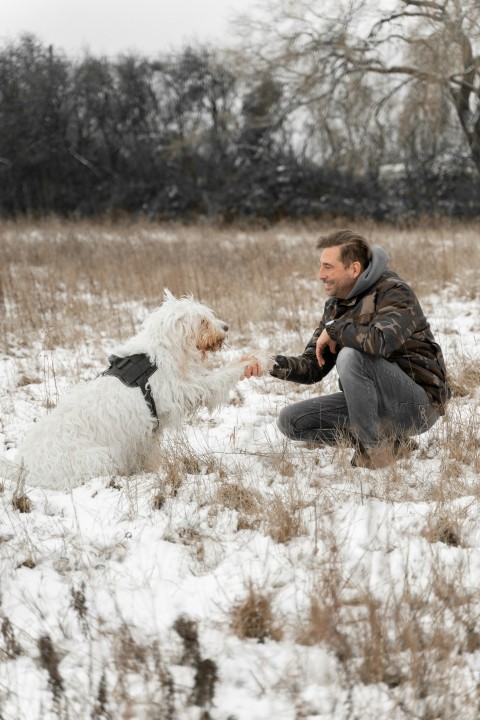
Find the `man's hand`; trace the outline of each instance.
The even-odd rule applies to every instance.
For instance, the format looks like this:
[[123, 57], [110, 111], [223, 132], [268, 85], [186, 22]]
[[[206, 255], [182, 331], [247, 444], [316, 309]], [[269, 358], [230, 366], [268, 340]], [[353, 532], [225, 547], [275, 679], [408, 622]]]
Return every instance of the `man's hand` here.
[[316, 356], [319, 364], [322, 368], [325, 363], [324, 357], [323, 357], [325, 349], [328, 347], [332, 353], [336, 353], [336, 342], [330, 338], [328, 334], [326, 329], [323, 329], [321, 333], [316, 342]]
[[262, 368], [258, 360], [251, 356], [245, 356], [240, 360], [245, 361], [249, 361], [249, 364], [245, 366], [244, 371], [244, 378], [248, 378], [256, 376], [260, 376], [262, 373]]

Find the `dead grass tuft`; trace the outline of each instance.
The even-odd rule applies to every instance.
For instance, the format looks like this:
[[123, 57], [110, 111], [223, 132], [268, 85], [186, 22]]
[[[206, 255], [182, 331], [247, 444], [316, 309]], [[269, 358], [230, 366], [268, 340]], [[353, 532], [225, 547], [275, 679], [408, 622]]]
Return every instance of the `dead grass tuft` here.
[[338, 660], [343, 663], [352, 657], [352, 649], [347, 635], [339, 629], [338, 622], [338, 609], [334, 604], [323, 601], [321, 598], [314, 596], [311, 600], [309, 614], [306, 626], [299, 631], [297, 639], [300, 644], [309, 645], [324, 644], [333, 651]]
[[237, 636], [242, 639], [248, 638], [257, 640], [262, 643], [267, 639], [270, 639], [278, 641], [282, 639], [283, 633], [279, 620], [275, 618], [274, 612], [272, 606], [272, 595], [256, 589], [252, 582], [250, 582], [248, 588], [246, 596], [234, 605], [230, 612], [230, 627]]
[[291, 456], [292, 447], [286, 442], [280, 449], [270, 448], [269, 453], [262, 458], [264, 465], [270, 470], [285, 477], [290, 478], [294, 477], [296, 468]]
[[183, 615], [178, 617], [174, 623], [173, 628], [182, 639], [184, 647], [184, 652], [180, 664], [196, 666], [200, 658], [200, 647], [198, 637], [198, 624], [186, 616]]
[[123, 674], [134, 672], [143, 673], [144, 669], [147, 665], [148, 647], [137, 642], [134, 637], [130, 628], [126, 623], [122, 623], [116, 634], [115, 638], [114, 657], [119, 668]]
[[184, 442], [175, 441], [161, 446], [155, 460], [149, 464], [149, 470], [158, 476], [159, 494], [157, 501], [162, 502], [161, 495], [175, 497], [188, 475], [206, 475], [218, 472], [221, 477], [225, 476], [225, 471], [214, 457], [208, 454], [204, 457], [199, 455]]
[[32, 384], [38, 384], [42, 382], [40, 379], [36, 378], [35, 379], [25, 374], [21, 376], [17, 382], [17, 387], [22, 388], [20, 387], [25, 387]]
[[[193, 704], [203, 708], [210, 707], [213, 701], [216, 683], [218, 679], [217, 664], [209, 658], [202, 659], [200, 652], [200, 646], [198, 636], [198, 626], [196, 622], [191, 620], [185, 616], [180, 616], [174, 623], [173, 628], [183, 640], [184, 648], [183, 656], [180, 663], [184, 665], [189, 665], [195, 668], [194, 686], [193, 687], [190, 700]], [[209, 717], [208, 713], [202, 717]]]
[[22, 648], [17, 641], [12, 623], [6, 615], [3, 615], [0, 630], [3, 641], [4, 648], [2, 652], [8, 658], [12, 659], [19, 656], [23, 653]]
[[[179, 490], [186, 478], [186, 473], [182, 465], [174, 458], [164, 458], [158, 470], [159, 477], [161, 478], [161, 486], [167, 490], [169, 496], [176, 497]], [[160, 489], [160, 493], [164, 490]]]
[[464, 466], [470, 466], [475, 473], [480, 472], [480, 430], [478, 423], [479, 408], [478, 403], [473, 403], [467, 407], [457, 406], [452, 402], [449, 407], [445, 422], [445, 429], [443, 449], [446, 457], [450, 460], [451, 474], [453, 478], [456, 474], [462, 476], [465, 472]]
[[17, 510], [21, 513], [32, 513], [32, 502], [26, 494], [21, 494], [19, 495], [14, 495], [12, 499], [12, 504], [13, 508]]
[[155, 510], [160, 510], [164, 507], [166, 500], [167, 499], [165, 494], [162, 490], [158, 490], [158, 491], [154, 493], [152, 500], [152, 508]]
[[286, 499], [275, 493], [271, 501], [267, 501], [268, 505], [266, 509], [265, 528], [266, 533], [278, 543], [287, 543], [294, 538], [303, 535], [306, 531], [301, 514], [302, 506], [292, 498]]
[[40, 665], [48, 672], [48, 683], [54, 699], [54, 703], [57, 708], [64, 690], [64, 681], [60, 673], [59, 667], [60, 659], [59, 654], [52, 641], [49, 635], [44, 635], [39, 638], [37, 643], [39, 652], [39, 659]]
[[455, 373], [450, 373], [448, 381], [454, 397], [472, 397], [478, 389], [480, 385], [480, 360], [476, 358], [472, 359], [463, 359], [462, 363], [457, 369]]
[[108, 711], [108, 699], [106, 675], [104, 671], [101, 675], [97, 692], [96, 701], [93, 708], [93, 715], [95, 719], [102, 720], [110, 720], [111, 716]]
[[238, 519], [237, 526], [237, 530], [240, 531], [245, 530], [258, 531], [260, 526], [261, 521], [260, 516], [256, 516], [240, 515]]
[[86, 590], [86, 586], [85, 581], [82, 581], [78, 589], [71, 587], [70, 591], [71, 597], [71, 604], [76, 613], [85, 636], [88, 636], [88, 624], [87, 620], [88, 616], [88, 609], [85, 592]]
[[35, 560], [31, 557], [28, 557], [22, 562], [18, 564], [17, 568], [24, 567], [31, 569], [35, 568], [37, 564]]
[[427, 519], [427, 525], [421, 533], [430, 543], [440, 542], [453, 547], [463, 547], [461, 527], [458, 517], [454, 515], [444, 512], [439, 513], [435, 512]]
[[[211, 658], [206, 658], [199, 661], [196, 667], [196, 671], [194, 681], [194, 685], [191, 698], [194, 704], [201, 708], [211, 707], [214, 699], [215, 687], [218, 680], [218, 672], [216, 663]], [[206, 709], [200, 717], [206, 720], [211, 717]]]
[[217, 502], [224, 507], [230, 509], [235, 510], [241, 514], [254, 515], [260, 512], [262, 507], [262, 496], [260, 492], [247, 488], [239, 482], [231, 482], [227, 483], [223, 483], [218, 489], [212, 501]]

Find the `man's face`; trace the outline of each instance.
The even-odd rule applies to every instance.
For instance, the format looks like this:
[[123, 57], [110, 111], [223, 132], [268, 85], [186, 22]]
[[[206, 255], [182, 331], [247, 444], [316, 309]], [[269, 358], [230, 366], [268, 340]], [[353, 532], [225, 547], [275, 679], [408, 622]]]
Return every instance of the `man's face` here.
[[324, 284], [327, 295], [331, 297], [346, 298], [353, 288], [359, 275], [362, 273], [362, 267], [360, 263], [356, 261], [347, 266], [343, 264], [340, 258], [340, 246], [333, 246], [322, 251], [320, 261], [319, 280]]

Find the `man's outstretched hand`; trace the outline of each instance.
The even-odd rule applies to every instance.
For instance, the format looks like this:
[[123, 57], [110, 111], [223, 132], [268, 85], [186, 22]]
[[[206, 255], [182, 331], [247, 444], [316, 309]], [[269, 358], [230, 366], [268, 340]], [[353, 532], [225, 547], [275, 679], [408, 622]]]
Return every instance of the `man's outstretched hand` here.
[[262, 375], [262, 368], [260, 362], [254, 357], [249, 356], [245, 356], [240, 360], [245, 361], [249, 361], [249, 364], [245, 366], [244, 371], [244, 378], [256, 377]]

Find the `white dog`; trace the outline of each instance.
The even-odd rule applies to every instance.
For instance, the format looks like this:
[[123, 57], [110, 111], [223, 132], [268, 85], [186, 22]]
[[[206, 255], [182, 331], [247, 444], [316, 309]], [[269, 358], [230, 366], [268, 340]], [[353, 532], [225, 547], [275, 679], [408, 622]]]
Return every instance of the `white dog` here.
[[[269, 362], [266, 358], [246, 358], [217, 369], [209, 369], [204, 362], [207, 354], [221, 349], [229, 326], [216, 317], [212, 310], [188, 296], [177, 299], [165, 289], [164, 302], [145, 319], [138, 334], [114, 350], [116, 364], [124, 358], [140, 359], [140, 366], [126, 359], [131, 375], [125, 380], [107, 373], [77, 387], [60, 401], [57, 407], [35, 424], [27, 433], [18, 453], [18, 465], [2, 458], [0, 465], [0, 473], [13, 477], [23, 473], [28, 484], [53, 489], [69, 489], [90, 478], [112, 474], [127, 475], [141, 470], [158, 440], [157, 430], [178, 427], [201, 406], [211, 409], [228, 402], [229, 391], [244, 375], [245, 367], [256, 361], [263, 372]], [[129, 386], [125, 383], [146, 366], [147, 370], [141, 381]]]

